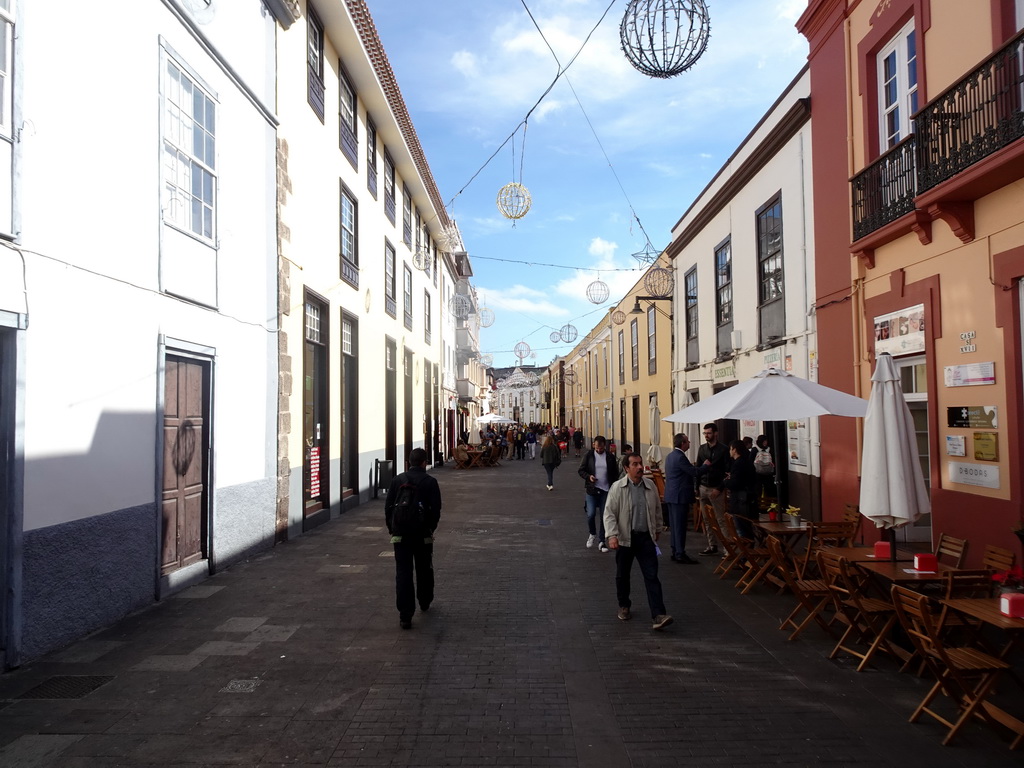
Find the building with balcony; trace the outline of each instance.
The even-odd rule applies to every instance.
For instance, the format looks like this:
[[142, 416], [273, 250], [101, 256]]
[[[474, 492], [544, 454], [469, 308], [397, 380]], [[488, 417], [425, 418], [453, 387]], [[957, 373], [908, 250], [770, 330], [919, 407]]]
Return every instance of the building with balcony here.
[[[918, 454], [931, 495], [932, 514], [905, 531], [908, 538], [927, 541], [939, 533], [1017, 549], [1011, 528], [1021, 517], [1023, 467], [1021, 298], [1024, 273], [1024, 56], [1024, 1], [992, 0], [967, 4], [945, 0], [888, 0], [878, 3], [812, 0], [797, 24], [810, 43], [810, 69], [814, 106], [813, 144], [814, 236], [816, 263], [815, 302], [819, 339], [819, 381], [867, 397], [877, 354], [888, 352], [895, 357], [917, 429]], [[833, 418], [822, 430], [823, 508], [832, 515], [858, 499], [860, 481], [857, 424]], [[969, 561], [978, 562], [981, 546], [970, 550]]]

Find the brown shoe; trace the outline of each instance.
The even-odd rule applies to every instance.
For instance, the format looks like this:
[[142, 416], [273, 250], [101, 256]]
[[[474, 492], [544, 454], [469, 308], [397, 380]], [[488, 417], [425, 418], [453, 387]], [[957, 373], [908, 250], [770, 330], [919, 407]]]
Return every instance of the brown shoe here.
[[655, 630], [660, 630], [674, 622], [673, 619], [670, 615], [659, 615], [654, 617], [652, 627]]
[[629, 607], [620, 607], [617, 615], [619, 620], [626, 621], [631, 620], [631, 612]]

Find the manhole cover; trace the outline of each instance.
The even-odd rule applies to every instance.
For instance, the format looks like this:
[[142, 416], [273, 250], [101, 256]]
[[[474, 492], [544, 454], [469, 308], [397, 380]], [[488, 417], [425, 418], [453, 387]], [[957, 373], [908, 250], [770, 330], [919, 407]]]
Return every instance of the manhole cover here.
[[54, 676], [19, 696], [18, 699], [77, 699], [82, 698], [98, 688], [114, 679], [114, 676]]
[[229, 693], [252, 693], [261, 682], [259, 679], [241, 679], [230, 681], [228, 685], [221, 689], [220, 692]]

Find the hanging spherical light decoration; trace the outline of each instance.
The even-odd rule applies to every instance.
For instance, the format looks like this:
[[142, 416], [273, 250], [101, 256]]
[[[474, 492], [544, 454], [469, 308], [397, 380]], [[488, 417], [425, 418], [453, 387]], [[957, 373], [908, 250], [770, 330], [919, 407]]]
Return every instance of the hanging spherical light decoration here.
[[694, 65], [706, 49], [710, 33], [709, 13], [705, 0], [629, 0], [620, 28], [620, 43], [627, 60], [640, 72], [654, 78], [670, 78], [685, 71]]
[[617, 325], [621, 325], [625, 322], [626, 316], [624, 312], [620, 310], [615, 310], [612, 314], [612, 321]]
[[521, 360], [529, 355], [531, 348], [524, 340], [515, 345], [514, 350], [514, 354]]
[[590, 302], [596, 304], [602, 304], [609, 298], [610, 292], [609, 285], [599, 279], [590, 283], [586, 290], [587, 297]]
[[549, 338], [552, 343], [561, 343], [561, 335], [558, 331], [554, 331], [550, 334]]
[[578, 332], [575, 326], [571, 324], [565, 324], [560, 330], [559, 335], [562, 342], [566, 343], [570, 343], [576, 340], [578, 336]]
[[437, 246], [442, 251], [449, 253], [460, 250], [461, 243], [461, 239], [457, 225], [453, 224], [443, 227], [436, 237]]
[[671, 271], [662, 267], [657, 267], [648, 271], [644, 279], [644, 284], [648, 294], [655, 297], [664, 298], [671, 296], [674, 288], [674, 277]]
[[506, 218], [515, 220], [524, 217], [531, 207], [531, 199], [530, 194], [526, 187], [516, 182], [512, 182], [502, 187], [499, 191], [497, 198], [497, 206], [501, 214]]
[[486, 307], [482, 307], [479, 311], [478, 316], [481, 327], [487, 328], [492, 326], [495, 321], [495, 316], [493, 311]]
[[486, 367], [490, 367], [493, 363], [493, 355], [489, 353], [485, 353], [480, 356], [479, 360], [480, 364]]
[[576, 380], [576, 376], [575, 372], [571, 369], [566, 369], [563, 374], [563, 381], [567, 386], [571, 387], [575, 384]]
[[418, 246], [413, 255], [412, 262], [414, 267], [421, 271], [425, 271], [431, 263], [431, 254], [428, 246]]
[[455, 317], [462, 319], [466, 318], [470, 314], [472, 307], [472, 303], [466, 295], [456, 293], [449, 302], [449, 309]]

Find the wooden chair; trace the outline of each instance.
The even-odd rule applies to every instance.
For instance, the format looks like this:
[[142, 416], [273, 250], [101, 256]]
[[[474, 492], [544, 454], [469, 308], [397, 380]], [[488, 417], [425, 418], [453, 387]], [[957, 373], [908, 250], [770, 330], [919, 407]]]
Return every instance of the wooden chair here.
[[938, 539], [935, 550], [935, 554], [941, 563], [944, 557], [947, 558], [947, 564], [957, 568], [961, 568], [967, 552], [968, 540], [955, 538], [944, 533], [941, 533]]
[[982, 567], [991, 569], [997, 571], [1005, 571], [1013, 568], [1015, 561], [1015, 554], [1010, 550], [991, 545], [987, 545], [982, 560]]
[[469, 455], [465, 446], [460, 445], [455, 449], [454, 458], [456, 469], [469, 469], [471, 460]]
[[501, 466], [499, 459], [502, 457], [502, 448], [500, 445], [496, 445], [491, 448], [491, 452], [488, 458], [488, 466]]
[[[822, 576], [829, 588], [837, 618], [847, 625], [847, 629], [839, 640], [828, 658], [833, 660], [841, 651], [861, 660], [856, 671], [861, 672], [879, 650], [896, 655], [886, 639], [897, 619], [893, 606], [887, 601], [866, 596], [863, 583], [851, 574], [848, 559], [820, 549], [817, 556]], [[851, 639], [869, 646], [863, 653], [856, 645], [846, 643]]]
[[[988, 598], [993, 596], [994, 588], [993, 571], [988, 569], [950, 571], [945, 574], [943, 594], [945, 599], [962, 598]], [[983, 622], [967, 617], [944, 605], [937, 619], [937, 630], [946, 642], [957, 630], [961, 630], [967, 640], [972, 644], [981, 644], [987, 652], [993, 650], [987, 646], [981, 633]]]
[[[1009, 668], [1006, 663], [974, 648], [947, 646], [941, 638], [935, 615], [930, 610], [927, 596], [893, 584], [891, 591], [894, 608], [901, 624], [937, 681], [910, 717], [909, 722], [916, 722], [922, 713], [927, 714], [949, 729], [941, 744], [948, 745], [960, 730], [975, 714], [993, 726], [997, 728], [997, 722], [984, 706], [985, 700], [1001, 674]], [[929, 707], [941, 691], [956, 708], [956, 720], [949, 719]], [[1018, 737], [1010, 748], [1015, 748], [1022, 738]]]
[[718, 541], [723, 550], [723, 557], [712, 573], [719, 574], [719, 578], [723, 579], [734, 569], [742, 569], [740, 563], [741, 555], [734, 541], [723, 532], [718, 524], [714, 511], [710, 504], [704, 504], [703, 511], [706, 526], [712, 531], [713, 537]]
[[735, 586], [741, 590], [741, 594], [747, 594], [754, 585], [761, 581], [772, 566], [771, 556], [767, 548], [757, 546], [754, 540], [738, 535], [735, 523], [736, 514], [728, 513], [726, 519], [727, 533], [731, 538], [740, 556], [739, 564], [745, 567], [745, 571], [738, 580]]
[[844, 522], [851, 522], [856, 524], [855, 530], [851, 539], [851, 547], [854, 541], [861, 533], [861, 529], [862, 517], [859, 510], [859, 505], [851, 504], [846, 504], [841, 519]]
[[832, 522], [813, 522], [809, 524], [808, 538], [803, 560], [798, 571], [799, 578], [811, 578], [816, 565], [816, 553], [819, 548], [825, 546], [847, 547], [852, 546], [859, 524], [851, 521], [834, 521]]
[[[767, 537], [766, 544], [777, 574], [797, 599], [797, 605], [780, 625], [779, 630], [794, 628], [787, 640], [795, 640], [813, 619], [831, 636], [835, 637], [830, 621], [826, 621], [822, 613], [825, 608], [831, 601], [830, 591], [826, 583], [820, 579], [808, 580], [800, 579], [796, 576], [780, 542], [775, 537]], [[807, 615], [798, 625], [796, 620], [801, 611], [805, 611]]]

